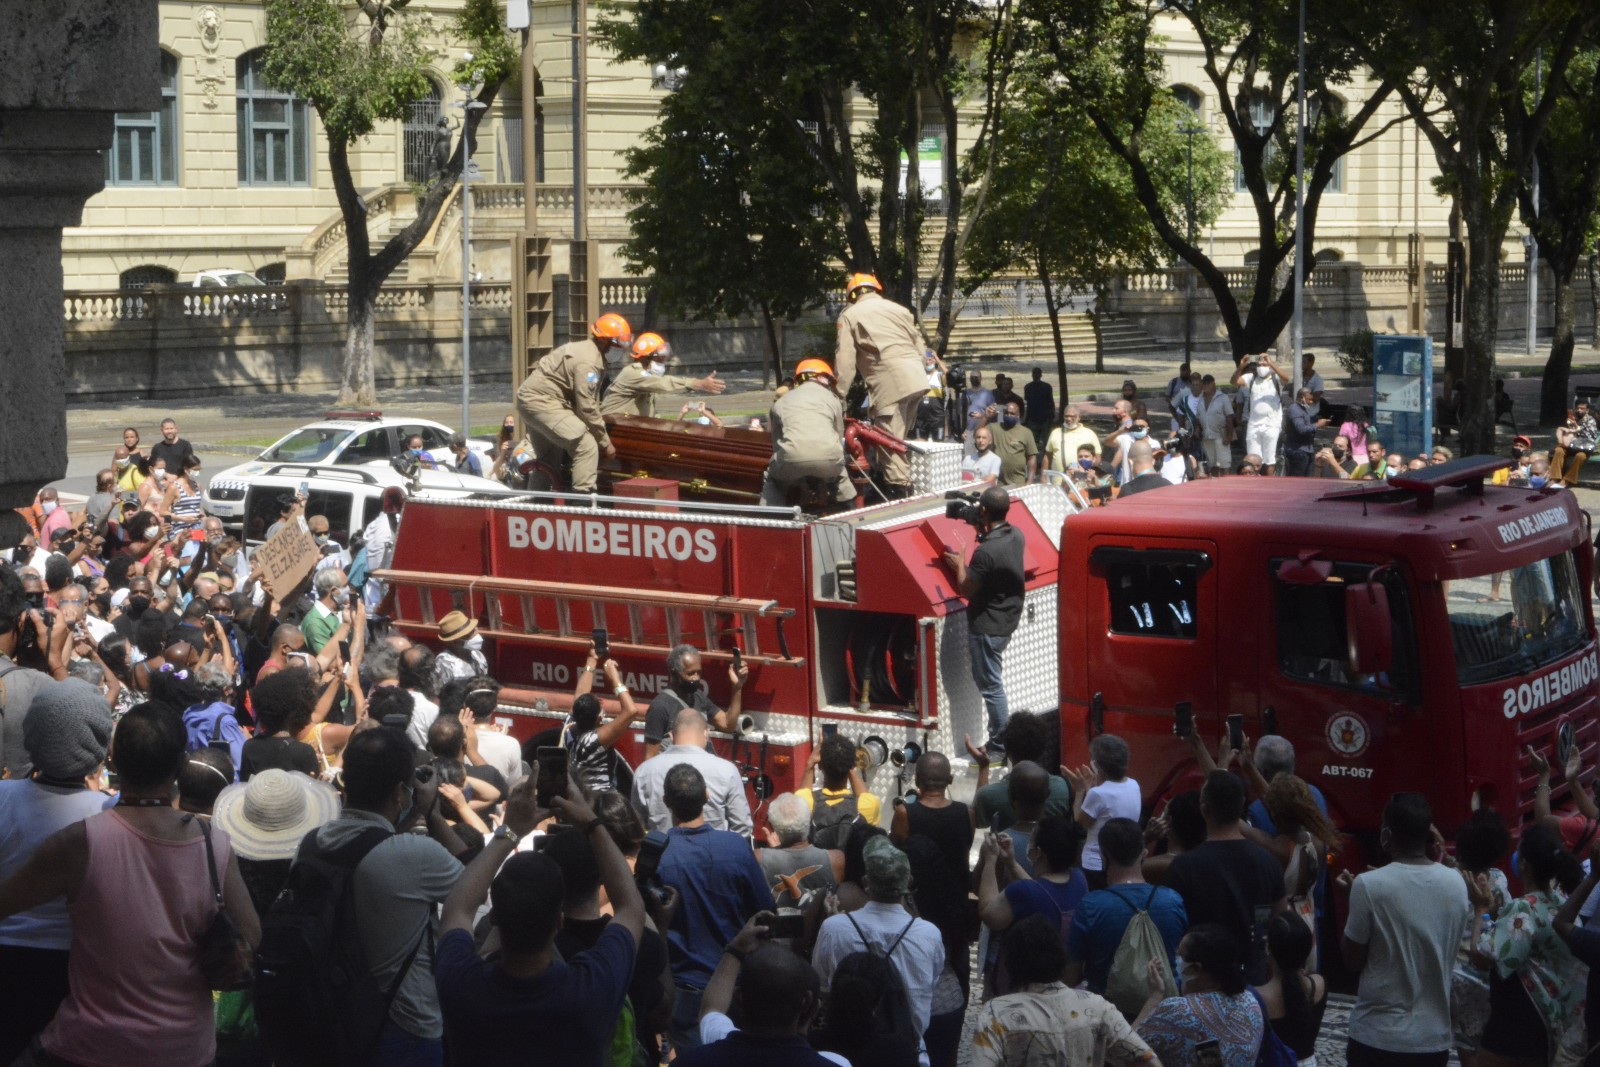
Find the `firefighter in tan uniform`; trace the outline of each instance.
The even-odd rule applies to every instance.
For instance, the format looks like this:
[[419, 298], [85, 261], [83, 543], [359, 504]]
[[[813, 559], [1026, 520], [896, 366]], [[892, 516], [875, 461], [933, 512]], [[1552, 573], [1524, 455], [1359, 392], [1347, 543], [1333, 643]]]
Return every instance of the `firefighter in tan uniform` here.
[[769, 414], [773, 453], [763, 484], [762, 503], [775, 506], [798, 506], [813, 512], [830, 511], [835, 504], [851, 501], [857, 495], [846, 473], [843, 402], [835, 390], [836, 379], [827, 362], [815, 358], [803, 360], [796, 368], [795, 385], [776, 400]]
[[686, 394], [697, 391], [717, 396], [725, 390], [727, 384], [717, 377], [715, 371], [698, 380], [666, 374], [666, 368], [672, 357], [670, 345], [658, 334], [646, 331], [636, 339], [631, 350], [632, 359], [610, 384], [601, 403], [602, 415], [634, 415], [656, 417], [655, 402], [657, 395]]
[[[929, 386], [924, 364], [925, 342], [910, 310], [883, 297], [881, 285], [872, 275], [857, 273], [848, 282], [849, 306], [839, 315], [835, 365], [840, 385], [847, 390], [858, 370], [869, 390], [872, 424], [904, 439], [914, 425], [920, 403]], [[904, 456], [880, 448], [875, 460], [884, 491], [890, 498], [906, 496], [910, 491], [910, 465]]]
[[516, 406], [540, 461], [558, 472], [564, 457], [571, 455], [571, 491], [592, 493], [597, 485], [599, 457], [614, 458], [615, 454], [600, 410], [599, 387], [608, 364], [615, 365], [632, 342], [630, 326], [619, 314], [606, 313], [593, 323], [589, 340], [569, 342], [542, 357], [517, 391]]

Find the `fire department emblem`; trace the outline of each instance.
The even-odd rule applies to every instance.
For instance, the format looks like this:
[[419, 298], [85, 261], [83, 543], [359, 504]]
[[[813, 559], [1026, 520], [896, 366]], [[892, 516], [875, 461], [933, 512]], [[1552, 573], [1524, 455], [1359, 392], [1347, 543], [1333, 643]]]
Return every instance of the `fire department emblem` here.
[[1366, 722], [1358, 715], [1347, 712], [1341, 712], [1332, 717], [1329, 721], [1327, 729], [1327, 739], [1332, 750], [1342, 756], [1352, 758], [1359, 756], [1367, 747], [1371, 735]]

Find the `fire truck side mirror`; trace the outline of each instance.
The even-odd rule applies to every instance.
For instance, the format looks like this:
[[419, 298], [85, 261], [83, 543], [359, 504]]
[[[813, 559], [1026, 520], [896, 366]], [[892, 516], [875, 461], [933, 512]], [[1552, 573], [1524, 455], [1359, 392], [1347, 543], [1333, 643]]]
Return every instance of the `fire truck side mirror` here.
[[1358, 675], [1375, 675], [1388, 671], [1392, 661], [1391, 619], [1386, 588], [1378, 581], [1349, 585], [1346, 590], [1346, 627], [1351, 671]]

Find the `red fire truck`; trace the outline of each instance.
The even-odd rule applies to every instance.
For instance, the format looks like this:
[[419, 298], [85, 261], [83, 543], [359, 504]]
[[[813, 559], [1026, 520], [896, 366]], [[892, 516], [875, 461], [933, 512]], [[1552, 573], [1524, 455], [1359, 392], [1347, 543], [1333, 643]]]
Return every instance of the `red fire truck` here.
[[[532, 493], [474, 500], [444, 500], [421, 491], [405, 507], [391, 568], [376, 575], [390, 584], [395, 624], [414, 638], [436, 641], [438, 619], [458, 608], [479, 621], [493, 675], [505, 685], [503, 715], [527, 750], [560, 727], [595, 628], [603, 628], [635, 700], [647, 703], [667, 682], [665, 656], [679, 642], [702, 649], [711, 699], [728, 705], [728, 667], [736, 645], [750, 669], [739, 731], [714, 738], [716, 750], [744, 766], [756, 799], [797, 786], [822, 720], [836, 724], [860, 745], [874, 790], [893, 794], [922, 750], [961, 753], [963, 733], [984, 736], [982, 704], [969, 675], [964, 608], [940, 555], [946, 546], [974, 547], [973, 528], [948, 516], [940, 492], [818, 519], [791, 509], [675, 500]], [[1068, 497], [1052, 486], [1016, 489], [1010, 519], [1026, 536], [1028, 583], [1026, 614], [1008, 653], [1005, 678], [1012, 707], [1053, 710], [1056, 702], [1056, 569]], [[912, 443], [913, 480], [926, 489], [959, 484], [960, 445]], [[643, 731], [638, 725], [618, 748], [630, 765], [643, 757]], [[597, 689], [610, 712], [618, 706]]]
[[1060, 702], [1064, 761], [1082, 764], [1092, 736], [1105, 731], [1125, 737], [1134, 753], [1131, 771], [1151, 803], [1194, 782], [1192, 752], [1175, 734], [1175, 704], [1189, 701], [1195, 727], [1213, 746], [1235, 714], [1251, 738], [1278, 732], [1295, 743], [1298, 773], [1323, 788], [1336, 824], [1352, 832], [1356, 848], [1373, 858], [1382, 808], [1393, 791], [1416, 790], [1428, 796], [1447, 835], [1478, 805], [1496, 807], [1513, 825], [1531, 810], [1535, 779], [1520, 753], [1529, 744], [1555, 758], [1570, 744], [1581, 746], [1590, 779], [1600, 727], [1596, 722], [1597, 654], [1589, 591], [1593, 577], [1588, 519], [1570, 492], [1484, 485], [1506, 461], [1481, 456], [1436, 466], [1384, 483], [1356, 484], [1290, 478], [1205, 480], [1087, 510], [1067, 521], [1060, 562]]

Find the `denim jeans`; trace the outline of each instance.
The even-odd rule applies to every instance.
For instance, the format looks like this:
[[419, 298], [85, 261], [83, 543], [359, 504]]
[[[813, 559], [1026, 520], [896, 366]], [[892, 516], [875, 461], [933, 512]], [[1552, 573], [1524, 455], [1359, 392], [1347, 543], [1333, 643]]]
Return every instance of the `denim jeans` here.
[[375, 1067], [444, 1067], [442, 1039], [418, 1037], [396, 1025], [392, 1020], [385, 1021], [372, 1062]]
[[701, 1047], [699, 1021], [704, 990], [678, 985], [676, 989], [676, 997], [668, 1034], [675, 1052], [679, 1054]]
[[969, 633], [969, 653], [973, 680], [984, 702], [989, 730], [988, 740], [997, 744], [1008, 717], [1008, 703], [1002, 680], [1002, 654], [1009, 642], [1011, 635], [993, 635]]

